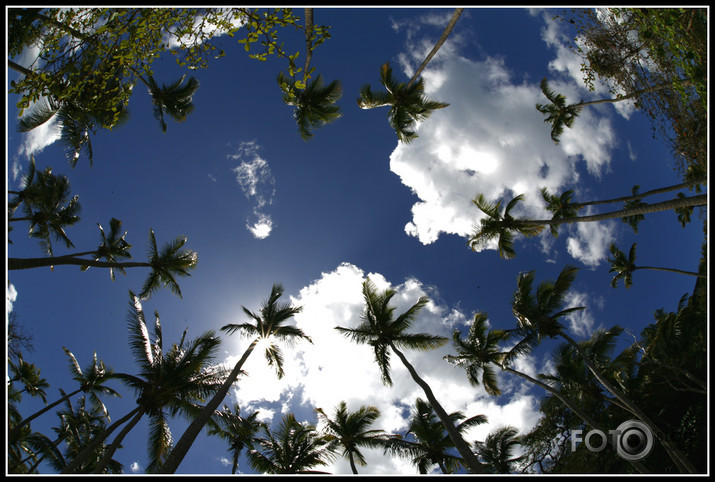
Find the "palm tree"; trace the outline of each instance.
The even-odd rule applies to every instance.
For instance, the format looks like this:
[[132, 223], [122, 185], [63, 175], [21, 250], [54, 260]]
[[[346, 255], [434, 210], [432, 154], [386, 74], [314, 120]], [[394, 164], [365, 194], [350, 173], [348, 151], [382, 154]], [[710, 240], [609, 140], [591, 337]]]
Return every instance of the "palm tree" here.
[[62, 347], [70, 361], [70, 368], [73, 373], [73, 379], [79, 383], [80, 387], [72, 392], [64, 396], [24, 419], [13, 427], [8, 434], [8, 439], [12, 440], [19, 435], [21, 428], [36, 418], [77, 394], [83, 392], [91, 397], [93, 403], [98, 407], [106, 414], [107, 412], [106, 408], [97, 395], [101, 394], [119, 396], [119, 393], [110, 387], [106, 386], [105, 382], [112, 378], [112, 370], [106, 368], [104, 364], [101, 360], [97, 360], [96, 351], [94, 354], [92, 364], [83, 372], [73, 354], [67, 348]]
[[422, 78], [408, 86], [404, 83], [396, 81], [392, 75], [392, 69], [387, 61], [380, 69], [380, 82], [387, 92], [374, 92], [369, 85], [363, 86], [360, 91], [360, 97], [356, 100], [361, 109], [369, 109], [386, 106], [390, 106], [388, 113], [388, 118], [391, 126], [395, 131], [399, 140], [408, 143], [419, 136], [412, 130], [415, 123], [428, 118], [434, 110], [446, 107], [450, 104], [430, 100], [424, 96], [424, 87]]
[[518, 203], [524, 199], [524, 195], [520, 194], [511, 200], [505, 207], [501, 214], [501, 200], [495, 205], [487, 203], [481, 193], [472, 202], [487, 216], [480, 219], [480, 227], [467, 242], [473, 251], [485, 247], [493, 240], [497, 239], [497, 246], [500, 256], [505, 259], [510, 259], [516, 256], [513, 246], [513, 236], [514, 232], [530, 237], [538, 234], [544, 227], [540, 225], [526, 225], [511, 215], [511, 211]]
[[431, 60], [444, 43], [453, 29], [462, 13], [464, 9], [462, 8], [455, 8], [454, 12], [440, 38], [415, 72], [406, 87], [411, 86], [416, 81], [423, 70]]
[[[50, 166], [41, 172], [36, 170], [34, 156], [31, 156], [29, 171], [23, 178], [21, 191], [8, 191], [17, 197], [8, 202], [8, 222], [30, 222], [29, 236], [40, 239], [46, 253], [53, 256], [52, 238], [63, 241], [68, 248], [74, 246], [65, 232], [65, 227], [73, 225], [79, 221], [80, 204], [76, 195], [70, 198], [70, 183], [67, 177], [54, 175]], [[13, 217], [14, 212], [20, 207], [23, 214], [21, 217]]]
[[[443, 474], [454, 473], [463, 466], [463, 459], [449, 452], [454, 446], [441, 421], [437, 418], [433, 409], [427, 401], [417, 398], [410, 423], [406, 434], [412, 434], [417, 441], [411, 441], [404, 439], [399, 442], [413, 458], [412, 462], [418, 469], [421, 474], [427, 474], [432, 464], [437, 464]], [[488, 422], [484, 415], [478, 415], [465, 420], [462, 412], [457, 411], [449, 414], [449, 419], [460, 434], [469, 428]]]
[[652, 204], [642, 204], [636, 207], [610, 212], [592, 215], [563, 218], [555, 217], [551, 219], [535, 220], [512, 217], [509, 211], [524, 198], [523, 194], [518, 195], [507, 204], [504, 214], [500, 214], [500, 200], [495, 206], [486, 202], [483, 195], [480, 194], [473, 199], [473, 203], [488, 216], [479, 219], [479, 225], [469, 239], [467, 244], [474, 250], [483, 247], [493, 239], [497, 239], [500, 256], [506, 259], [514, 258], [515, 254], [513, 247], [513, 234], [517, 233], [527, 236], [533, 236], [539, 233], [544, 227], [576, 222], [592, 222], [620, 218], [625, 218], [674, 209], [676, 210], [687, 207], [707, 206], [707, 194], [684, 197]]
[[508, 474], [514, 472], [514, 465], [525, 457], [523, 456], [513, 456], [513, 451], [517, 445], [521, 445], [518, 429], [511, 426], [500, 426], [488, 434], [484, 442], [476, 441], [477, 454], [479, 455], [487, 467], [488, 471], [499, 474]]
[[382, 293], [378, 293], [373, 283], [368, 278], [363, 284], [363, 294], [366, 305], [362, 315], [362, 323], [355, 328], [335, 327], [344, 335], [357, 343], [368, 344], [373, 347], [375, 358], [381, 373], [381, 379], [385, 385], [391, 385], [390, 368], [390, 352], [394, 352], [405, 366], [413, 379], [423, 390], [429, 402], [445, 427], [452, 441], [472, 473], [482, 473], [483, 468], [457, 430], [444, 409], [437, 400], [430, 387], [418, 374], [398, 347], [427, 350], [441, 346], [446, 342], [445, 338], [424, 333], [405, 333], [415, 319], [418, 313], [429, 301], [427, 297], [422, 297], [404, 313], [394, 319], [394, 308], [388, 305], [395, 293], [394, 289], [387, 289]]
[[614, 258], [607, 259], [611, 265], [609, 273], [613, 272], [615, 274], [610, 284], [613, 288], [617, 287], [618, 281], [622, 279], [625, 287], [628, 288], [632, 285], [632, 274], [635, 270], [642, 269], [646, 269], [664, 271], [694, 276], [707, 279], [707, 275], [700, 274], [695, 272], [681, 270], [673, 268], [669, 268], [646, 266], [635, 266], [636, 250], [636, 243], [633, 243], [627, 256], [616, 247], [615, 243], [611, 243], [609, 249]]
[[253, 469], [270, 474], [288, 474], [323, 473], [312, 470], [315, 466], [326, 465], [333, 456], [329, 446], [330, 437], [322, 435], [311, 424], [298, 422], [293, 414], [289, 413], [282, 418], [276, 431], [272, 432], [266, 425], [262, 429], [262, 437], [258, 437], [255, 442], [254, 448], [249, 451], [249, 463]]
[[240, 417], [240, 408], [238, 404], [234, 404], [232, 409], [225, 405], [223, 410], [217, 412], [214, 418], [211, 422], [212, 426], [208, 430], [208, 435], [217, 435], [225, 440], [229, 443], [229, 450], [232, 456], [232, 474], [236, 474], [239, 456], [245, 447], [252, 448], [255, 438], [255, 434], [266, 424], [257, 419], [259, 412], [255, 411], [247, 417]]
[[269, 297], [263, 304], [259, 313], [254, 313], [243, 306], [244, 313], [252, 319], [254, 323], [229, 324], [224, 326], [220, 329], [230, 334], [238, 331], [249, 337], [255, 337], [214, 396], [194, 419], [168, 456], [158, 473], [174, 473], [204, 426], [209, 420], [225, 397], [233, 384], [242, 372], [242, 366], [256, 347], [262, 341], [266, 342], [265, 355], [269, 365], [274, 367], [278, 378], [282, 378], [284, 374], [282, 353], [275, 342], [279, 341], [290, 345], [295, 341], [301, 339], [313, 342], [301, 329], [283, 324], [300, 312], [302, 308], [278, 302], [283, 293], [283, 287], [279, 284], [274, 284]]
[[183, 122], [190, 113], [195, 109], [192, 100], [199, 87], [199, 82], [194, 76], [190, 77], [185, 85], [186, 75], [168, 85], [163, 84], [160, 88], [152, 75], [148, 75], [147, 79], [135, 72], [138, 78], [148, 89], [152, 100], [154, 117], [159, 123], [164, 134], [166, 132], [167, 126], [165, 119], [165, 114], [172, 118], [177, 122]]
[[517, 289], [513, 295], [512, 310], [517, 320], [517, 331], [523, 338], [505, 355], [505, 362], [509, 362], [516, 356], [530, 352], [543, 337], [560, 337], [570, 344], [583, 360], [590, 371], [606, 390], [614, 396], [621, 406], [650, 427], [654, 436], [658, 438], [678, 466], [690, 473], [695, 473], [696, 469], [677, 446], [673, 443], [664, 431], [630, 399], [604, 376], [581, 346], [565, 332], [559, 318], [585, 307], [573, 307], [562, 309], [568, 290], [574, 280], [577, 268], [566, 265], [555, 281], [543, 281], [532, 294], [534, 271], [519, 274], [517, 282]]
[[419, 77], [423, 70], [445, 42], [463, 12], [463, 8], [456, 8], [440, 38], [415, 72], [407, 84], [399, 83], [392, 78], [392, 71], [388, 62], [381, 67], [380, 74], [380, 82], [385, 88], [387, 92], [373, 92], [368, 84], [361, 89], [357, 104], [363, 109], [368, 109], [390, 105], [388, 116], [391, 127], [395, 130], [399, 140], [408, 143], [419, 136], [411, 130], [414, 123], [427, 119], [433, 110], [446, 107], [450, 104], [435, 101], [431, 101], [424, 96], [423, 79]]
[[[114, 376], [138, 394], [137, 407], [121, 420], [131, 419], [116, 437], [94, 470], [97, 474], [103, 470], [126, 435], [145, 414], [149, 416], [149, 464], [146, 471], [153, 472], [162, 463], [172, 443], [167, 417], [179, 414], [193, 416], [201, 409], [198, 404], [212, 394], [221, 385], [222, 373], [211, 365], [220, 341], [213, 331], [207, 331], [194, 340], [186, 340], [187, 327], [178, 344], [173, 344], [167, 353], [163, 353], [164, 343], [159, 315], [155, 311], [154, 342], [150, 339], [143, 309], [139, 297], [130, 291], [130, 309], [129, 313], [130, 349], [139, 367], [138, 375], [115, 372]], [[82, 462], [86, 452], [95, 449], [118, 425], [114, 424], [100, 436], [94, 438], [91, 444], [66, 467], [63, 473], [70, 473]]]
[[[126, 233], [122, 236], [118, 236], [120, 222], [113, 222], [109, 238], [105, 234], [100, 224], [103, 241], [97, 250], [58, 256], [54, 256], [42, 258], [8, 258], [8, 270], [15, 270], [62, 265], [75, 265], [85, 269], [91, 267], [110, 268], [110, 276], [114, 275], [113, 270], [118, 269], [122, 271], [126, 268], [139, 267], [152, 268], [138, 296], [145, 301], [160, 288], [167, 287], [175, 294], [182, 299], [182, 295], [176, 276], [190, 276], [189, 271], [195, 268], [198, 261], [197, 252], [183, 248], [187, 241], [186, 236], [180, 236], [165, 244], [161, 251], [158, 250], [154, 231], [150, 229], [149, 238], [149, 259], [145, 262], [116, 262], [118, 257], [130, 257], [128, 250], [131, 246], [124, 239]], [[93, 259], [89, 259], [82, 257], [91, 255]], [[99, 258], [104, 258], [108, 261], [100, 261]]]
[[325, 424], [325, 430], [332, 438], [332, 445], [342, 447], [342, 456], [347, 457], [353, 474], [358, 474], [356, 463], [362, 466], [366, 465], [365, 459], [359, 448], [364, 447], [385, 449], [389, 444], [390, 438], [382, 429], [368, 429], [381, 414], [375, 406], [362, 406], [355, 412], [349, 412], [345, 401], [341, 401], [335, 408], [333, 418], [329, 418], [320, 407], [316, 409], [320, 421]]
[[[16, 363], [9, 359], [8, 366], [12, 376], [8, 378], [7, 385], [8, 395], [10, 399], [19, 401], [23, 392], [28, 394], [33, 397], [40, 397], [47, 404], [46, 393], [45, 389], [49, 387], [47, 380], [41, 377], [41, 370], [35, 365], [27, 362], [19, 355]], [[24, 387], [17, 391], [13, 386], [14, 382], [20, 382]]]
[[[90, 133], [95, 134], [97, 126], [109, 129], [125, 124], [129, 117], [129, 111], [123, 104], [109, 105], [101, 100], [107, 93], [101, 92], [87, 91], [76, 97], [68, 98], [44, 97], [37, 101], [19, 121], [18, 131], [27, 132], [44, 124], [53, 118], [57, 118], [60, 129], [60, 140], [66, 147], [70, 164], [74, 167], [83, 151], [88, 157], [91, 165], [93, 161], [93, 152]], [[107, 92], [114, 90], [124, 91], [124, 86], [117, 80], [115, 85], [107, 87]]]
[[309, 81], [311, 72], [310, 65], [314, 48], [313, 41], [314, 37], [313, 8], [305, 8], [305, 22], [306, 58], [303, 70], [302, 80], [297, 81], [291, 71], [292, 80], [287, 79], [283, 72], [279, 73], [277, 80], [283, 94], [283, 101], [286, 105], [295, 107], [294, 116], [301, 136], [306, 142], [313, 137], [312, 129], [323, 127], [337, 120], [341, 117], [340, 107], [336, 104], [342, 95], [341, 83], [337, 80], [324, 87], [322, 76], [318, 75], [316, 79]]
[[304, 88], [298, 89], [297, 82], [288, 80], [281, 71], [278, 76], [277, 80], [283, 92], [283, 100], [285, 104], [296, 108], [294, 114], [300, 136], [307, 141], [313, 137], [312, 129], [323, 127], [335, 121], [341, 117], [340, 107], [336, 103], [342, 95], [341, 83], [336, 80], [327, 85], [323, 84], [322, 76], [318, 75], [314, 80], [307, 81]]
[[[508, 365], [506, 360], [507, 352], [503, 352], [499, 346], [500, 342], [508, 340], [514, 332], [513, 330], [487, 330], [488, 320], [488, 314], [479, 311], [475, 315], [466, 340], [462, 339], [459, 330], [455, 330], [453, 336], [454, 345], [457, 350], [457, 355], [448, 355], [444, 357], [449, 363], [464, 368], [470, 383], [474, 386], [482, 385], [490, 395], [497, 395], [501, 394], [492, 366], [497, 367], [506, 372], [516, 375], [545, 390], [552, 396], [557, 399], [589, 426], [606, 434], [609, 430], [597, 422], [575, 401], [573, 391], [562, 391], [547, 383], [515, 369]], [[640, 462], [635, 461], [631, 463], [642, 473], [648, 472]]]
[[[59, 437], [54, 443], [55, 445], [64, 440], [65, 444], [64, 453], [50, 453], [49, 464], [60, 473], [66, 466], [68, 460], [72, 460], [96, 436], [104, 432], [109, 418], [108, 414], [100, 407], [93, 403], [92, 409], [88, 411], [86, 407], [86, 400], [84, 396], [78, 399], [76, 409], [67, 399], [66, 403], [67, 408], [57, 412], [60, 419], [60, 426], [52, 428]], [[78, 473], [90, 473], [105, 454], [108, 447], [102, 443], [93, 455], [78, 469]], [[104, 473], [122, 473], [122, 464], [115, 460], [111, 460], [104, 469]]]
[[584, 106], [606, 103], [614, 103], [640, 96], [645, 93], [661, 90], [669, 87], [673, 88], [673, 84], [664, 84], [637, 91], [630, 94], [607, 99], [602, 99], [586, 102], [582, 101], [576, 104], [566, 104], [566, 97], [562, 94], [558, 94], [550, 88], [547, 79], [543, 78], [540, 85], [542, 92], [550, 102], [547, 104], [536, 103], [537, 110], [546, 116], [544, 122], [552, 124], [551, 137], [554, 143], [558, 144], [565, 127], [570, 128]]

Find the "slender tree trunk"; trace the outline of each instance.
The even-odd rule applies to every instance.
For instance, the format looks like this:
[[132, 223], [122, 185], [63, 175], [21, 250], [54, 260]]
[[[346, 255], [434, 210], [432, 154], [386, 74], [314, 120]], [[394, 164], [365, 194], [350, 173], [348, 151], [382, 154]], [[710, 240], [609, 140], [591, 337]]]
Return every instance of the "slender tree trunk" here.
[[351, 451], [349, 454], [349, 461], [352, 472], [357, 475], [358, 473], [357, 468], [354, 461], [353, 453]]
[[62, 474], [70, 473], [74, 473], [91, 455], [95, 453], [102, 443], [114, 430], [134, 416], [142, 408], [138, 406], [126, 415], [112, 424], [101, 434], [93, 438], [91, 442], [75, 457], [73, 458], [61, 472]]
[[67, 255], [67, 256], [35, 258], [8, 258], [8, 270], [16, 270], [63, 265], [90, 266], [90, 267], [111, 268], [152, 267], [151, 263], [143, 262], [112, 262], [98, 261], [73, 257], [77, 255]]
[[130, 422], [125, 425], [125, 426], [115, 438], [111, 445], [106, 450], [104, 454], [93, 471], [93, 473], [98, 474], [102, 473], [105, 468], [111, 460], [114, 454], [124, 438], [130, 432], [143, 416], [145, 414], [145, 410], [140, 410]]
[[[563, 403], [569, 409], [580, 418], [588, 425], [604, 433], [608, 433], [608, 429], [595, 422], [591, 417], [581, 410], [567, 398], [563, 396], [560, 392], [549, 385], [524, 373], [513, 369], [507, 366], [503, 366], [495, 364], [503, 370], [521, 377], [534, 384], [542, 388], [550, 393]], [[640, 461], [628, 461], [641, 473], [651, 473]], [[607, 444], [613, 449], [611, 438], [607, 438]]]
[[580, 203], [573, 203], [579, 207], [586, 206], [629, 201], [641, 199], [648, 196], [682, 189], [706, 182], [706, 179], [696, 181], [688, 182], [666, 187], [654, 189], [643, 193], [606, 200], [595, 201], [591, 201]]
[[177, 443], [168, 455], [164, 463], [156, 473], [163, 474], [174, 473], [177, 469], [198, 435], [228, 393], [229, 390], [240, 374], [243, 365], [256, 346], [260, 338], [256, 338], [246, 350], [220, 388], [187, 428]]
[[235, 475], [237, 470], [238, 465], [238, 461], [239, 455], [238, 451], [235, 451], [233, 456], [232, 471], [232, 475]]
[[652, 419], [638, 408], [628, 397], [610, 383], [593, 364], [581, 347], [578, 343], [565, 333], [561, 332], [560, 336], [566, 340], [580, 355], [589, 369], [600, 383], [634, 415], [649, 427], [653, 434], [662, 444], [665, 449], [679, 468], [690, 473], [697, 473], [697, 470], [682, 452], [670, 439], [664, 431], [658, 427]]
[[661, 271], [677, 273], [687, 275], [703, 278], [707, 279], [707, 275], [703, 275], [695, 272], [681, 270], [673, 268], [656, 267], [646, 266], [637, 266], [632, 269], [634, 270], [645, 269]]
[[71, 393], [64, 396], [51, 404], [46, 406], [23, 420], [16, 425], [8, 435], [8, 440], [13, 441], [19, 436], [21, 428], [36, 418], [40, 416], [56, 406], [62, 403], [83, 390], [80, 388]]
[[26, 76], [30, 75], [34, 72], [16, 63], [11, 60], [8, 60], [8, 67]]
[[[652, 87], [640, 90], [624, 96], [620, 97], [583, 102], [571, 105], [570, 107], [580, 107], [605, 103], [613, 103], [618, 102], [639, 96], [643, 94], [660, 90], [671, 87], [673, 86], [673, 82], [657, 85]], [[686, 85], [692, 82], [688, 79], [678, 79]]]
[[429, 402], [437, 415], [440, 419], [457, 450], [468, 467], [470, 472], [475, 474], [486, 473], [484, 468], [475, 455], [456, 429], [443, 407], [439, 404], [430, 387], [417, 373], [413, 366], [411, 365], [402, 352], [397, 349], [391, 342], [389, 347], [395, 352], [407, 369], [415, 382], [422, 388]]
[[405, 88], [409, 88], [419, 77], [422, 71], [445, 42], [451, 32], [452, 31], [464, 9], [462, 8], [455, 8], [455, 10], [440, 38], [428, 55], [414, 74], [412, 78]]
[[312, 59], [312, 47], [313, 25], [314, 27], [313, 18], [313, 8], [304, 8], [305, 16], [305, 26], [306, 48], [306, 58], [303, 71], [303, 82], [307, 83], [308, 70]]
[[540, 225], [557, 225], [575, 222], [589, 222], [640, 215], [663, 211], [686, 207], [707, 206], [707, 194], [703, 194], [684, 198], [679, 198], [667, 201], [616, 211], [593, 215], [566, 218], [543, 220], [538, 220], [518, 219], [513, 221], [519, 225], [527, 226]]

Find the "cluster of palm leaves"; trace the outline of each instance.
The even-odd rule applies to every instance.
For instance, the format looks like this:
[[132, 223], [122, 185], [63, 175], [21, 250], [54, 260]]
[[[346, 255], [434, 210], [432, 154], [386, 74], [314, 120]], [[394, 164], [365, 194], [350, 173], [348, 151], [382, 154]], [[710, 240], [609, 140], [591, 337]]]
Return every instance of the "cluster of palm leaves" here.
[[[391, 288], [380, 292], [368, 278], [362, 285], [365, 304], [361, 322], [355, 327], [335, 327], [353, 341], [371, 345], [384, 385], [391, 385], [390, 356], [395, 353], [428, 399], [417, 399], [405, 434], [390, 434], [371, 428], [381, 413], [374, 406], [362, 406], [351, 412], [345, 402], [338, 403], [331, 417], [318, 407], [318, 426], [298, 421], [292, 413], [283, 417], [274, 429], [261, 421], [258, 411], [244, 416], [237, 405], [217, 409], [241, 374], [243, 365], [261, 340], [265, 342], [265, 358], [280, 379], [285, 373], [280, 345], [311, 339], [300, 329], [285, 323], [302, 309], [280, 300], [284, 288], [276, 283], [258, 313], [243, 307], [251, 322], [224, 325], [222, 331], [247, 335], [252, 341], [231, 371], [213, 362], [220, 341], [213, 330], [187, 341], [185, 329], [180, 341], [165, 351], [160, 318], [156, 312], [152, 337], [139, 297], [130, 292], [129, 327], [131, 350], [140, 370], [135, 374], [115, 373], [95, 357], [84, 371], [70, 351], [65, 349], [77, 388], [33, 415], [22, 419], [16, 406], [23, 393], [46, 399], [47, 381], [40, 376], [39, 369], [19, 358], [10, 364], [10, 465], [15, 472], [33, 471], [44, 460], [63, 473], [113, 473], [120, 469], [112, 458], [129, 432], [146, 415], [149, 419], [149, 472], [173, 474], [200, 431], [207, 426], [209, 433], [226, 439], [232, 458], [232, 472], [236, 474], [240, 453], [245, 453], [252, 469], [266, 473], [316, 473], [340, 456], [346, 457], [354, 474], [367, 463], [362, 448], [382, 450], [384, 454], [408, 457], [421, 474], [436, 468], [445, 473], [506, 473], [522, 470], [528, 454], [516, 455], [516, 446], [528, 443], [513, 427], [497, 427], [482, 441], [466, 442], [465, 431], [488, 421], [483, 414], [467, 418], [462, 412], [445, 413], [430, 387], [406, 358], [403, 349], [427, 350], [443, 345], [447, 339], [425, 333], [409, 333], [409, 327], [429, 300], [424, 296], [399, 316], [390, 302], [395, 293]], [[678, 366], [677, 357], [669, 347], [673, 337], [681, 341], [687, 338], [683, 325], [688, 307], [683, 300], [678, 314], [660, 315], [660, 322], [645, 332], [645, 345], [636, 343], [616, 357], [610, 356], [623, 329], [597, 330], [589, 340], [578, 342], [569, 335], [562, 320], [585, 307], [564, 305], [578, 268], [566, 266], [555, 280], [545, 280], [535, 286], [535, 272], [520, 273], [511, 304], [517, 327], [507, 330], [489, 330], [488, 315], [477, 313], [465, 339], [458, 330], [452, 337], [457, 354], [444, 357], [448, 362], [464, 368], [470, 384], [483, 386], [488, 394], [499, 395], [497, 370], [516, 375], [541, 388], [592, 429], [607, 430], [596, 411], [611, 407], [647, 423], [665, 453], [681, 471], [693, 473], [697, 470], [668, 433], [642, 409], [632, 390], [646, 371], [664, 367], [675, 376], [668, 382], [691, 392], [705, 393], [706, 387], [694, 370]], [[554, 351], [554, 371], [534, 377], [515, 368], [516, 359], [527, 355], [548, 338], [566, 341]], [[136, 408], [112, 423], [98, 395], [118, 395], [106, 382], [117, 379], [138, 395]], [[59, 413], [63, 425], [57, 429], [58, 438], [53, 441], [31, 430], [30, 422], [64, 402], [70, 409]], [[181, 413], [193, 421], [175, 445], [167, 419]], [[636, 470], [646, 474], [647, 469], [638, 461], [630, 462]], [[68, 401], [81, 393], [76, 409]], [[64, 440], [66, 449], [63, 454], [58, 447]], [[119, 429], [111, 442], [107, 438]], [[87, 411], [85, 399], [93, 406]]]
[[[487, 201], [481, 192], [471, 201], [485, 216], [481, 217], [467, 243], [472, 250], [479, 251], [495, 243], [500, 257], [510, 259], [516, 256], [514, 245], [515, 234], [530, 237], [538, 235], [548, 225], [552, 235], [558, 237], [558, 226], [565, 224], [583, 222], [596, 222], [611, 219], [620, 219], [627, 224], [637, 233], [639, 222], [643, 220], [645, 214], [673, 210], [678, 214], [680, 222], [684, 225], [690, 218], [690, 214], [694, 208], [707, 205], [707, 194], [699, 194], [688, 196], [681, 193], [674, 199], [648, 204], [640, 201], [647, 196], [689, 188], [695, 188], [699, 193], [704, 180], [703, 179], [638, 193], [639, 186], [633, 186], [631, 195], [612, 199], [582, 202], [573, 202], [574, 190], [567, 190], [559, 196], [550, 194], [544, 187], [540, 191], [546, 210], [553, 214], [551, 219], [531, 219], [515, 216], [512, 212], [525, 198], [525, 194], [520, 194], [511, 199], [502, 209], [501, 200], [493, 204]], [[577, 212], [586, 206], [624, 202], [623, 209], [597, 214], [579, 216]]]
[[131, 246], [126, 240], [127, 233], [122, 231], [122, 222], [114, 218], [110, 220], [108, 234], [98, 222], [102, 242], [95, 250], [55, 255], [53, 240], [62, 241], [67, 248], [75, 248], [65, 229], [79, 222], [80, 203], [77, 195], [71, 197], [68, 177], [55, 175], [50, 167], [41, 172], [36, 170], [34, 158], [31, 158], [29, 171], [23, 178], [21, 191], [7, 191], [13, 198], [8, 201], [8, 232], [13, 231], [13, 223], [24, 222], [29, 224], [28, 236], [39, 239], [47, 257], [37, 258], [8, 258], [8, 269], [13, 270], [70, 265], [78, 266], [84, 271], [91, 267], [108, 268], [111, 280], [115, 280], [115, 269], [125, 274], [125, 268], [139, 267], [150, 268], [150, 272], [143, 285], [139, 296], [145, 300], [162, 287], [167, 287], [178, 296], [182, 296], [177, 277], [190, 276], [190, 271], [196, 266], [198, 259], [196, 252], [185, 248], [187, 237], [180, 236], [165, 244], [160, 251], [153, 229], [149, 232], [148, 260], [141, 262], [123, 261], [131, 256], [130, 250]]
[[[477, 313], [466, 340], [457, 331], [453, 337], [458, 354], [445, 357], [448, 361], [465, 369], [469, 380], [474, 385], [483, 384], [486, 391], [495, 395], [500, 393], [495, 368], [518, 376], [546, 390], [550, 396], [556, 398], [590, 427], [603, 430], [602, 424], [594, 420], [588, 409], [584, 410], [584, 401], [595, 399], [606, 406], [617, 407], [628, 415], [646, 423], [678, 469], [687, 473], [697, 473], [696, 468], [668, 432], [661, 428], [661, 424], [643, 411], [637, 399], [631, 398], [632, 382], [637, 376], [634, 345], [613, 359], [608, 356], [623, 330], [618, 325], [608, 330], [597, 330], [588, 341], [579, 343], [570, 336], [561, 319], [585, 307], [564, 307], [568, 290], [575, 278], [577, 268], [567, 265], [555, 280], [546, 280], [534, 287], [534, 271], [519, 274], [517, 288], [513, 295], [512, 310], [517, 322], [516, 329], [487, 331], [487, 314]], [[566, 342], [557, 349], [554, 358], [556, 372], [535, 378], [514, 368], [515, 359], [527, 355], [545, 339], [560, 338]], [[640, 473], [648, 472], [640, 462], [636, 461], [631, 463]], [[507, 340], [513, 342], [507, 350], [499, 344]]]

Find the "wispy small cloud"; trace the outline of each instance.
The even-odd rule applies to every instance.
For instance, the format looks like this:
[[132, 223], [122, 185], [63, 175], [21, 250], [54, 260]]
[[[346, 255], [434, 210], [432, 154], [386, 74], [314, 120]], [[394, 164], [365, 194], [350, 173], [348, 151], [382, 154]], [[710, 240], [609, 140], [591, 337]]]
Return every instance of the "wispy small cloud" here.
[[7, 287], [6, 308], [8, 313], [12, 312], [13, 308], [13, 304], [17, 298], [17, 293], [16, 289], [13, 284], [8, 282]]
[[142, 473], [143, 471], [142, 467], [141, 466], [138, 462], [134, 461], [130, 466], [130, 469], [132, 473]]
[[275, 181], [267, 161], [260, 157], [258, 153], [260, 146], [254, 141], [240, 143], [236, 152], [228, 157], [242, 162], [233, 169], [238, 183], [247, 199], [254, 204], [252, 215], [247, 218], [246, 227], [257, 239], [264, 239], [269, 236], [274, 226], [273, 222], [269, 214], [265, 212], [266, 208], [271, 205], [275, 194]]

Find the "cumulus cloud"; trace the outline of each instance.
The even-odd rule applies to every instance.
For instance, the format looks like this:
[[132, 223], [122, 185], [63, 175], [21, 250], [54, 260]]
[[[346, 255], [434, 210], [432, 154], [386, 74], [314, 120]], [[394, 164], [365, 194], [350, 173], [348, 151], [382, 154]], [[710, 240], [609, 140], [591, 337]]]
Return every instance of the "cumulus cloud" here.
[[138, 462], [134, 462], [130, 465], [130, 469], [132, 473], [141, 473], [143, 472], [143, 468], [141, 466]]
[[[382, 385], [372, 349], [366, 345], [357, 345], [335, 330], [335, 326], [353, 327], [359, 323], [363, 308], [362, 283], [368, 276], [380, 291], [390, 286], [396, 293], [392, 300], [396, 315], [402, 313], [424, 295], [437, 300], [436, 292], [412, 277], [396, 285], [379, 273], [366, 273], [355, 265], [344, 263], [324, 274], [289, 299], [294, 305], [302, 306], [302, 310], [294, 319], [295, 324], [312, 338], [313, 344], [301, 341], [292, 347], [281, 347], [285, 360], [285, 377], [279, 381], [257, 348], [243, 367], [249, 376], [240, 378], [233, 393], [235, 400], [248, 411], [259, 410], [262, 415], [279, 416], [278, 411], [283, 413], [320, 407], [329, 415], [340, 401], [345, 401], [349, 410], [354, 411], [362, 405], [375, 405], [382, 413], [374, 427], [390, 433], [404, 433], [409, 422], [410, 411], [417, 397], [425, 399], [425, 395], [396, 356], [391, 357], [391, 374], [394, 384], [390, 387]], [[489, 418], [489, 423], [467, 434], [467, 440], [472, 441], [483, 438], [487, 432], [506, 420], [524, 432], [529, 430], [538, 418], [535, 401], [518, 393], [512, 398], [500, 399], [500, 406], [480, 388], [470, 386], [462, 369], [448, 364], [442, 357], [454, 351], [448, 342], [441, 348], [424, 352], [406, 350], [405, 355], [431, 387], [447, 412], [461, 411], [468, 417], [485, 413]], [[466, 325], [467, 317], [457, 309], [430, 300], [408, 332], [424, 332], [450, 338], [453, 328]], [[405, 459], [385, 457], [380, 451], [365, 450], [368, 465], [360, 473], [385, 473], [414, 474], [417, 470]], [[334, 473], [351, 473], [347, 461], [338, 459], [325, 469]], [[236, 345], [229, 362], [235, 362], [251, 340], [227, 341]]]
[[275, 181], [267, 161], [260, 157], [258, 153], [260, 147], [253, 141], [241, 143], [237, 149], [236, 153], [229, 156], [230, 159], [241, 160], [240, 164], [233, 169], [238, 183], [247, 199], [253, 203], [253, 214], [247, 218], [246, 227], [257, 239], [264, 239], [269, 236], [274, 226], [272, 219], [265, 211], [267, 207], [271, 205], [275, 191]]
[[6, 297], [6, 308], [8, 315], [13, 309], [13, 304], [17, 298], [17, 293], [16, 289], [12, 283], [8, 282], [7, 284]]
[[[566, 130], [559, 145], [555, 145], [550, 138], [549, 127], [534, 105], [546, 102], [539, 85], [541, 79], [530, 79], [512, 71], [502, 57], [490, 56], [476, 60], [459, 55], [458, 42], [449, 40], [443, 47], [449, 55], [437, 55], [423, 73], [426, 95], [432, 99], [449, 103], [449, 107], [435, 111], [431, 117], [417, 126], [418, 138], [409, 144], [399, 143], [390, 156], [390, 168], [419, 199], [412, 207], [412, 219], [405, 226], [405, 232], [425, 244], [434, 243], [443, 233], [469, 237], [482, 214], [470, 201], [481, 192], [490, 202], [507, 201], [517, 194], [525, 194], [526, 199], [512, 214], [540, 218], [549, 217], [538, 190], [544, 186], [552, 193], [573, 187], [579, 180], [577, 167], [583, 165], [591, 176], [598, 177], [608, 170], [612, 151], [616, 144], [616, 136], [609, 119], [594, 109], [584, 111], [572, 128]], [[558, 74], [551, 87], [575, 100], [587, 90], [575, 79], [577, 62], [576, 56], [562, 45], [564, 39], [548, 19], [543, 34], [544, 41], [556, 50], [556, 58], [549, 68]], [[407, 33], [408, 53], [402, 63], [407, 75], [423, 57], [424, 47], [412, 42], [413, 36]], [[582, 247], [581, 251], [573, 247], [569, 252], [576, 257], [583, 256], [587, 262], [598, 262], [599, 249]], [[607, 238], [606, 228], [600, 227], [601, 241]], [[542, 243], [544, 250], [552, 246], [548, 243]]]

